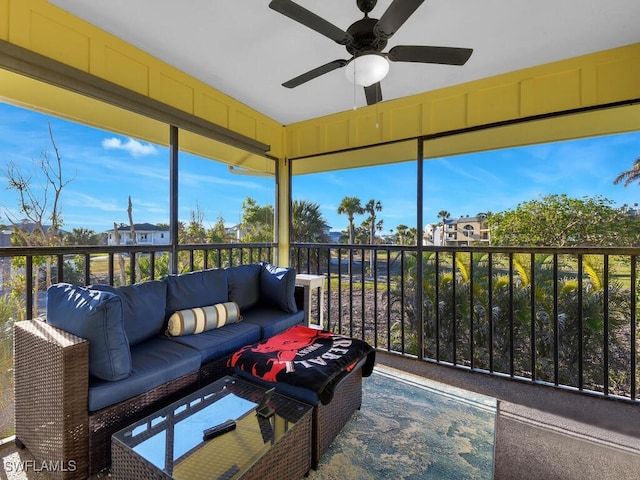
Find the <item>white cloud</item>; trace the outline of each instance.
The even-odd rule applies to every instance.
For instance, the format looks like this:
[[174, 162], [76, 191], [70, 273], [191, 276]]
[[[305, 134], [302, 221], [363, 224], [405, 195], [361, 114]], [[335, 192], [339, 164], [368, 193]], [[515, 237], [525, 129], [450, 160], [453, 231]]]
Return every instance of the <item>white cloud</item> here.
[[134, 157], [139, 157], [149, 155], [153, 155], [157, 153], [156, 147], [151, 144], [143, 144], [135, 139], [129, 138], [123, 143], [121, 139], [113, 137], [102, 140], [102, 145], [104, 149], [117, 149], [126, 151]]

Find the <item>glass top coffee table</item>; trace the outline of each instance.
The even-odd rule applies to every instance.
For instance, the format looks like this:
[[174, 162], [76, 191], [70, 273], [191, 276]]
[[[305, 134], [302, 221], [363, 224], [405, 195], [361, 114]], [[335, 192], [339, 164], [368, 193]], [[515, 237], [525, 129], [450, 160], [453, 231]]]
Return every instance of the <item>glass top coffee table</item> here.
[[[150, 478], [188, 480], [204, 478], [213, 479], [274, 479], [301, 478], [309, 471], [311, 464], [311, 406], [276, 393], [271, 396], [267, 405], [272, 412], [263, 417], [256, 412], [267, 389], [242, 379], [227, 376], [114, 434], [112, 438], [112, 477], [120, 479], [145, 479]], [[203, 438], [203, 431], [228, 420], [235, 420], [235, 428], [208, 440]]]

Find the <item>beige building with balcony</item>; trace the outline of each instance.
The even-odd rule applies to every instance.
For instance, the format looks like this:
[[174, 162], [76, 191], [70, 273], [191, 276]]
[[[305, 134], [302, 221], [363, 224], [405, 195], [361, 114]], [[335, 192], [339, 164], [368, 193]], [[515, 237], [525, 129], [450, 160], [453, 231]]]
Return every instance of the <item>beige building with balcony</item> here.
[[425, 229], [425, 241], [429, 244], [435, 245], [452, 246], [490, 245], [490, 231], [486, 224], [486, 216], [464, 216], [456, 219], [446, 219], [444, 226], [444, 233], [442, 224], [427, 225]]

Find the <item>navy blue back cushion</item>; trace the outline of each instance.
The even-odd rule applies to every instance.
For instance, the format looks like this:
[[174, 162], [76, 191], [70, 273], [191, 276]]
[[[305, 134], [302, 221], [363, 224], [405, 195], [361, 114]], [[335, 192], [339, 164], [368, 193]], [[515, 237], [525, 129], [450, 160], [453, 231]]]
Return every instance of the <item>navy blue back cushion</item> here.
[[239, 305], [241, 312], [248, 310], [255, 306], [260, 300], [260, 275], [262, 268], [260, 264], [250, 264], [237, 266], [227, 268], [228, 286], [228, 293], [229, 301], [234, 301]]
[[134, 346], [161, 333], [164, 329], [167, 288], [166, 282], [155, 280], [132, 285], [117, 287], [106, 285], [92, 285], [92, 289], [109, 292], [119, 296], [122, 301], [124, 329], [128, 339], [130, 346]]
[[167, 285], [166, 319], [175, 311], [200, 307], [209, 306], [228, 301], [228, 290], [227, 273], [225, 269], [210, 269], [175, 275], [168, 275], [162, 279]]
[[113, 293], [95, 290], [63, 283], [49, 286], [47, 298], [47, 323], [83, 338], [89, 341], [89, 370], [90, 374], [103, 380], [114, 381], [120, 380], [129, 376], [132, 368], [130, 350], [123, 326], [123, 312], [121, 298]]
[[295, 313], [298, 311], [295, 299], [295, 288], [296, 270], [292, 268], [279, 267], [263, 262], [260, 278], [260, 282], [261, 298], [264, 303], [272, 305], [279, 308], [288, 313]]

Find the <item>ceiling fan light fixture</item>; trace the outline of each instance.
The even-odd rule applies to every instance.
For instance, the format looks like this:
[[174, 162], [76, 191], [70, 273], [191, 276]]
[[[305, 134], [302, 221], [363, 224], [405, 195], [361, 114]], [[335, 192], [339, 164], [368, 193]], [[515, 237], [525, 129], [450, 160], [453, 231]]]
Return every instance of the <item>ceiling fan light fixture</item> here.
[[358, 85], [365, 87], [371, 86], [385, 78], [389, 70], [389, 62], [384, 56], [377, 53], [366, 53], [355, 57], [346, 65], [345, 72], [346, 78]]

